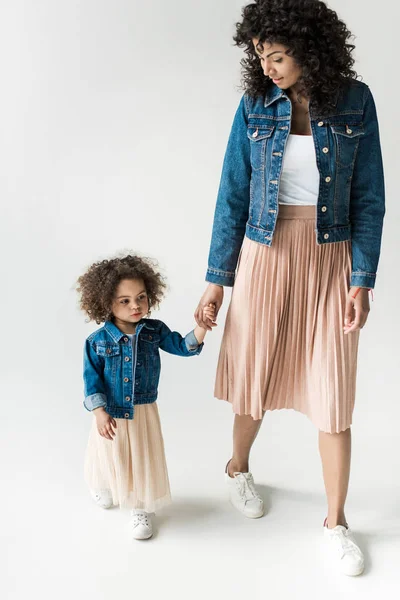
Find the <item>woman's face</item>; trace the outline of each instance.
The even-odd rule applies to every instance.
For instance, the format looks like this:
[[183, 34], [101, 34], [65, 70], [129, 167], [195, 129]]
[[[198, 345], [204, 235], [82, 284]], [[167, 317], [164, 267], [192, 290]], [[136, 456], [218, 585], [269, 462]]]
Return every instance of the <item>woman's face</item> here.
[[278, 44], [266, 42], [262, 43], [258, 39], [254, 39], [253, 43], [257, 54], [260, 58], [261, 65], [264, 71], [264, 75], [270, 77], [277, 86], [282, 89], [287, 89], [295, 85], [301, 76], [302, 72], [301, 68], [292, 57], [287, 55], [288, 47]]

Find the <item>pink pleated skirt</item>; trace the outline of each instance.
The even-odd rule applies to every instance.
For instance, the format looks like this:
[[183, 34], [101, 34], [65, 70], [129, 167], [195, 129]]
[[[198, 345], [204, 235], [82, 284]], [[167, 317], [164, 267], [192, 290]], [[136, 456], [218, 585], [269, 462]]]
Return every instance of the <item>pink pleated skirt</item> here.
[[167, 505], [171, 502], [169, 481], [162, 433], [157, 404], [153, 403], [135, 406], [134, 420], [122, 419], [116, 419], [117, 425], [116, 434], [113, 440], [107, 440], [98, 433], [95, 417], [89, 436], [84, 469], [86, 483], [91, 490], [111, 490], [114, 505], [126, 508], [132, 508], [141, 509], [147, 512], [154, 512]]
[[330, 433], [345, 431], [351, 425], [355, 398], [359, 332], [344, 335], [343, 328], [346, 302], [351, 272], [351, 241], [317, 245], [315, 231], [315, 206], [281, 206], [272, 245], [268, 247], [245, 238], [240, 256], [237, 275], [227, 316], [216, 375], [215, 396], [231, 403], [235, 415], [250, 415], [255, 419], [261, 419], [264, 412], [286, 408], [298, 411], [309, 417], [319, 430]]

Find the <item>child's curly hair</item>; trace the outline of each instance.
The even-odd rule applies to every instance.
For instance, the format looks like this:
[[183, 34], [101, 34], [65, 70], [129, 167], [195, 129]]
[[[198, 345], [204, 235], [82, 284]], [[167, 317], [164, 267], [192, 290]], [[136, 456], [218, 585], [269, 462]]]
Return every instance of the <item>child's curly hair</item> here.
[[143, 279], [149, 303], [149, 315], [151, 309], [158, 307], [164, 295], [167, 286], [164, 278], [159, 271], [157, 263], [151, 259], [129, 254], [123, 257], [119, 257], [94, 263], [89, 268], [77, 281], [77, 291], [80, 296], [80, 307], [87, 315], [90, 321], [94, 321], [98, 324], [112, 319], [112, 304], [117, 287], [123, 279]]

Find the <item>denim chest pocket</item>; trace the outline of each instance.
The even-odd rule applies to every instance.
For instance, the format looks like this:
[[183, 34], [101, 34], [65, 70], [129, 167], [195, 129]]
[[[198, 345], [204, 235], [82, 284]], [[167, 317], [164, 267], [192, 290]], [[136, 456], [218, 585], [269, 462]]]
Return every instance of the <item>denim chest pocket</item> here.
[[96, 344], [96, 354], [101, 357], [105, 359], [104, 366], [105, 370], [115, 369], [120, 359], [121, 350], [119, 345], [111, 344]]
[[247, 131], [247, 136], [250, 141], [250, 155], [251, 165], [254, 170], [260, 170], [265, 168], [266, 162], [266, 154], [268, 141], [270, 140], [275, 126], [265, 125], [261, 125], [254, 123], [249, 123]]
[[355, 161], [359, 142], [364, 134], [364, 129], [362, 124], [333, 124], [331, 128], [334, 138], [336, 150], [336, 160], [338, 164], [344, 167], [353, 166]]
[[159, 353], [160, 335], [153, 333], [147, 333], [140, 336], [140, 343], [139, 352], [144, 354], [146, 361], [146, 366], [149, 368], [153, 368], [155, 364], [155, 360], [158, 358], [159, 360]]
[[[160, 342], [160, 338], [159, 334], [155, 333], [147, 333], [145, 334], [141, 334], [140, 337], [140, 341], [145, 343], [144, 347], [149, 349], [153, 347], [156, 343], [157, 348]], [[148, 347], [147, 344], [151, 344]]]
[[157, 333], [146, 333], [140, 335], [139, 356], [143, 362], [144, 369], [141, 370], [141, 375], [140, 379], [141, 385], [142, 392], [152, 393], [156, 390], [160, 372], [161, 364], [159, 351], [160, 337]]

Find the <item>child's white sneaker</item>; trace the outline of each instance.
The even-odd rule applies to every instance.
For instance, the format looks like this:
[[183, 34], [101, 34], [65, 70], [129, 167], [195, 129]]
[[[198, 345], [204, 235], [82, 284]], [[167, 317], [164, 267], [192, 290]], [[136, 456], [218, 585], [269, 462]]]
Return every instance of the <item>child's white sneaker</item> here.
[[262, 499], [255, 486], [252, 474], [249, 472], [247, 473], [235, 472], [233, 478], [229, 476], [227, 470], [225, 476], [229, 491], [229, 496], [231, 504], [244, 515], [248, 518], [259, 518], [263, 516], [264, 512], [264, 504]]
[[148, 539], [152, 537], [153, 533], [152, 523], [150, 514], [142, 510], [137, 509], [133, 509], [132, 512], [131, 527], [133, 538], [139, 540], [144, 540]]
[[331, 529], [327, 528], [325, 520], [324, 527], [324, 535], [329, 552], [332, 559], [343, 574], [350, 576], [359, 576], [364, 570], [364, 557], [362, 552], [355, 540], [349, 528], [339, 525]]
[[110, 509], [113, 505], [113, 501], [111, 491], [112, 490], [106, 489], [102, 490], [90, 490], [92, 498], [97, 505], [104, 509]]

